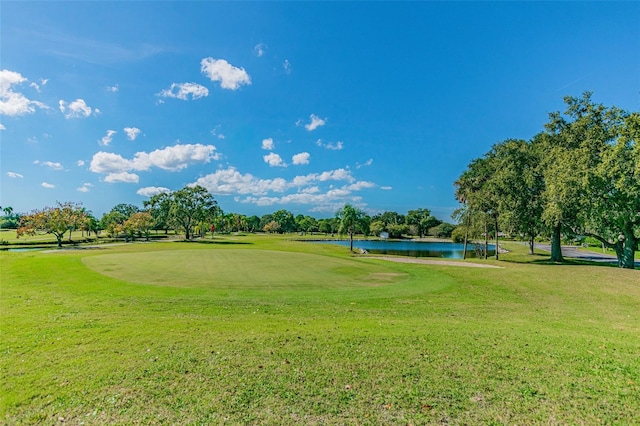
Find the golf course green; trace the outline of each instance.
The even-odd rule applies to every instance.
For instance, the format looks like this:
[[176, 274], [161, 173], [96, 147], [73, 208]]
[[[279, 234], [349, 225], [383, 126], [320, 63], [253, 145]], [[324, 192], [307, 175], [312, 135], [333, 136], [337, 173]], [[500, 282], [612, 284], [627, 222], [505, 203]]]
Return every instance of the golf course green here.
[[640, 272], [580, 262], [561, 265], [549, 264], [547, 255], [528, 256], [524, 245], [512, 244], [499, 261], [466, 261], [501, 266], [489, 269], [441, 265], [397, 263], [366, 256], [354, 256], [341, 246], [309, 244], [277, 236], [218, 237], [205, 243], [168, 242], [103, 245], [90, 248], [10, 253], [1, 252], [0, 421], [5, 424], [336, 424], [634, 424], [640, 411]]

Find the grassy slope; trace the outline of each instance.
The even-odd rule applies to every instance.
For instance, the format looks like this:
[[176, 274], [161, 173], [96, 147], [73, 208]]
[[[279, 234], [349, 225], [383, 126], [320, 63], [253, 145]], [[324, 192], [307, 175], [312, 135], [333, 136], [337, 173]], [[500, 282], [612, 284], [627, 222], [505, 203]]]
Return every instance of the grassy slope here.
[[[73, 424], [192, 423], [330, 424], [515, 423], [633, 423], [640, 405], [639, 333], [640, 281], [638, 272], [598, 266], [499, 263], [506, 268], [493, 270], [403, 264], [347, 257], [344, 248], [293, 242], [261, 236], [216, 245], [176, 243], [135, 244], [93, 251], [0, 253], [2, 286], [1, 303], [2, 420], [10, 424], [51, 423], [61, 418]], [[150, 261], [156, 277], [182, 276], [186, 279], [167, 285], [138, 284], [100, 274], [87, 267], [110, 268], [89, 257], [120, 253]], [[167, 249], [181, 259], [198, 259], [216, 252], [232, 260], [215, 287], [205, 287], [195, 261], [178, 265], [169, 261]], [[290, 278], [277, 288], [242, 285], [239, 275], [252, 283], [258, 263], [278, 252], [296, 251], [284, 269], [270, 269], [262, 278], [266, 283], [280, 274]], [[343, 271], [345, 284], [336, 286], [338, 272]], [[327, 264], [326, 275], [316, 266]], [[512, 259], [528, 257], [514, 252]], [[151, 281], [142, 275], [136, 281]], [[314, 274], [299, 271], [311, 268]]]

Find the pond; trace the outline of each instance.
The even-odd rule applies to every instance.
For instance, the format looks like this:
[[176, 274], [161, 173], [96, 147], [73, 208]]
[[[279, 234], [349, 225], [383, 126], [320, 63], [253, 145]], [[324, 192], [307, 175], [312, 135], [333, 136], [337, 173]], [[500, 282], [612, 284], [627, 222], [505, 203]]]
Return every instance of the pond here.
[[41, 248], [12, 248], [5, 250], [8, 252], [26, 252], [33, 251], [44, 250]]
[[[433, 257], [457, 259], [462, 259], [463, 255], [463, 243], [443, 242], [403, 241], [356, 240], [353, 241], [354, 249], [362, 249], [372, 254], [377, 254], [400, 255], [414, 257]], [[318, 243], [325, 243], [342, 245], [348, 247], [350, 241], [338, 240], [331, 240], [327, 241], [314, 241]], [[467, 257], [470, 258], [476, 257], [475, 245], [468, 243], [467, 252]], [[490, 244], [488, 248], [488, 255], [491, 256], [495, 255], [495, 246]], [[482, 243], [481, 247], [484, 248]]]

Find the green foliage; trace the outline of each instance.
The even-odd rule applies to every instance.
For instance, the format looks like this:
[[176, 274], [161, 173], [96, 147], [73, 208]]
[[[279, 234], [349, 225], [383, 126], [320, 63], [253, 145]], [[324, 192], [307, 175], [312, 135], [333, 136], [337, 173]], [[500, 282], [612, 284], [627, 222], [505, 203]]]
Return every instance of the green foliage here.
[[463, 225], [459, 225], [461, 226], [458, 226], [452, 231], [451, 236], [452, 241], [456, 243], [462, 243], [464, 242], [465, 234], [465, 228]]

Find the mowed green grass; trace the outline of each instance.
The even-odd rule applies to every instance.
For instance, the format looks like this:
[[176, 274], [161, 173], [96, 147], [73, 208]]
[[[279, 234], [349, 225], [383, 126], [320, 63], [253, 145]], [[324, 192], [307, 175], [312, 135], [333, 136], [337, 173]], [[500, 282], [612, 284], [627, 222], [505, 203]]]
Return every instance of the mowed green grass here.
[[218, 244], [170, 243], [139, 243], [98, 249], [0, 254], [2, 284], [0, 298], [1, 420], [10, 424], [249, 424], [635, 424], [640, 410], [640, 272], [602, 266], [520, 263], [545, 259], [516, 252], [502, 257], [501, 270], [393, 263], [364, 257], [351, 257], [343, 247], [288, 241], [282, 238], [258, 236], [218, 239]]

